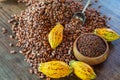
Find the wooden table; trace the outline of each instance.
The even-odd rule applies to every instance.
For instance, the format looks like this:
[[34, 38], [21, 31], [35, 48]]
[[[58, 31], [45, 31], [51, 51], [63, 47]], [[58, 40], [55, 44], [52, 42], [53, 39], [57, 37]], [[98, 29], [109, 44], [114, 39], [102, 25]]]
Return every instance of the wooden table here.
[[[16, 41], [9, 38], [9, 35], [12, 34], [10, 27], [11, 25], [7, 23], [8, 19], [10, 19], [10, 15], [17, 14], [18, 14], [22, 11], [21, 10], [25, 9], [25, 6], [21, 3], [19, 4], [12, 0], [6, 0], [8, 1], [0, 2], [0, 80], [39, 80], [36, 75], [33, 75], [28, 72], [29, 67], [28, 63], [24, 61], [24, 56], [20, 54], [17, 54], [13, 55], [8, 52], [11, 52], [9, 51], [14, 49], [18, 51], [18, 48], [16, 47], [13, 48], [8, 46], [10, 42], [14, 43], [15, 45]], [[97, 75], [97, 76], [96, 80], [120, 80], [120, 38], [119, 40], [112, 42], [112, 46], [111, 50], [110, 55], [107, 60], [103, 63], [99, 65], [95, 66], [95, 71]], [[120, 0], [99, 0], [98, 3], [94, 3], [92, 7], [96, 8], [97, 9], [99, 5], [102, 5], [102, 7], [103, 8], [99, 9], [102, 15], [105, 14], [109, 17], [113, 18], [108, 22], [108, 23], [112, 29], [119, 33], [120, 35], [120, 4], [119, 6]], [[9, 31], [5, 34], [3, 34], [1, 30], [3, 26], [4, 27]], [[60, 79], [63, 80], [78, 80], [73, 78], [72, 78], [70, 79]]]

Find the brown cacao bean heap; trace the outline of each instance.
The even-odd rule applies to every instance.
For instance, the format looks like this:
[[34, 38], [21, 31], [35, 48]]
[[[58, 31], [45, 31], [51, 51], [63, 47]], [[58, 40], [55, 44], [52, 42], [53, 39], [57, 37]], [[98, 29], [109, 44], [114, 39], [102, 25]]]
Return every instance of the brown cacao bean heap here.
[[[29, 6], [23, 11], [22, 11], [20, 15], [16, 15], [13, 17], [14, 21], [12, 23], [12, 30], [14, 34], [15, 32], [16, 38], [18, 41], [16, 45], [22, 48], [22, 53], [25, 57], [25, 59], [28, 63], [29, 62], [33, 69], [33, 73], [38, 75], [39, 76], [44, 75], [39, 72], [38, 71], [38, 65], [39, 63], [53, 60], [58, 60], [63, 61], [67, 63], [71, 60], [76, 58], [72, 54], [73, 52], [72, 47], [73, 49], [73, 44], [75, 40], [80, 34], [85, 33], [89, 33], [94, 31], [94, 29], [102, 27], [106, 27], [106, 18], [99, 15], [101, 14], [94, 9], [90, 8], [88, 8], [85, 12], [87, 19], [84, 25], [81, 25], [79, 20], [75, 19], [72, 19], [73, 14], [83, 9], [83, 5], [79, 2], [77, 2], [70, 0], [58, 0], [54, 1], [48, 0], [49, 1], [41, 2], [37, 2]], [[48, 34], [50, 31], [58, 22], [64, 26], [64, 30], [63, 39], [62, 43], [55, 49], [52, 49], [48, 41]], [[44, 77], [41, 78], [45, 78], [45, 75]]]

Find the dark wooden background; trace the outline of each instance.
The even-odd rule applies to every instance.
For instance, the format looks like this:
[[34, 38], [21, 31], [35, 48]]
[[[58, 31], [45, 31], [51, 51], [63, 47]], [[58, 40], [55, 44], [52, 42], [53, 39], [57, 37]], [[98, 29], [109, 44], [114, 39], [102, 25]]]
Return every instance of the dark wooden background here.
[[[28, 70], [29, 66], [27, 62], [24, 61], [24, 56], [20, 54], [19, 53], [14, 55], [9, 53], [11, 49], [12, 50], [18, 50], [18, 48], [16, 47], [12, 48], [8, 46], [10, 42], [14, 43], [14, 45], [16, 41], [9, 38], [9, 35], [12, 34], [10, 27], [11, 25], [7, 23], [8, 19], [10, 19], [10, 15], [17, 14], [19, 14], [21, 10], [25, 9], [25, 6], [21, 3], [17, 3], [13, 0], [2, 1], [0, 0], [0, 80], [38, 80], [37, 76], [35, 75], [30, 74]], [[120, 38], [119, 40], [112, 42], [112, 46], [111, 50], [110, 55], [107, 60], [103, 63], [94, 67], [97, 74], [97, 76], [96, 80], [120, 80]], [[120, 34], [120, 0], [98, 0], [98, 3], [94, 3], [92, 7], [96, 8], [96, 10], [100, 4], [102, 7], [101, 9], [97, 9], [102, 13], [100, 14], [102, 15], [106, 14], [108, 17], [111, 17], [111, 20], [108, 22], [107, 22], [113, 30], [114, 30]], [[4, 27], [9, 31], [5, 34], [2, 34], [2, 30], [1, 32], [2, 27]], [[60, 79], [63, 80], [78, 80], [74, 78], [69, 79], [69, 78], [65, 79]], [[76, 0], [78, 1], [80, 0]], [[93, 0], [93, 2], [95, 1]]]

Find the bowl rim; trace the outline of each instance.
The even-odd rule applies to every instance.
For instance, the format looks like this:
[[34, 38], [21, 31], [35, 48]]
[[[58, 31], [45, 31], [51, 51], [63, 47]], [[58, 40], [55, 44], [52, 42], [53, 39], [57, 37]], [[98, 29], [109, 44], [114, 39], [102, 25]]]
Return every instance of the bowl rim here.
[[[74, 41], [74, 46], [72, 47], [75, 47], [80, 56], [84, 58], [92, 59], [96, 59], [101, 58], [106, 54], [108, 54], [109, 48], [108, 42], [102, 37], [100, 35], [93, 33], [86, 33], [82, 34], [76, 38], [75, 43]], [[91, 34], [95, 35], [99, 37], [105, 42], [106, 48], [105, 52], [99, 56], [95, 57], [90, 57], [86, 56], [79, 52], [78, 48], [77, 47], [77, 40], [82, 36], [86, 34]], [[75, 53], [74, 52], [74, 54], [75, 54]]]

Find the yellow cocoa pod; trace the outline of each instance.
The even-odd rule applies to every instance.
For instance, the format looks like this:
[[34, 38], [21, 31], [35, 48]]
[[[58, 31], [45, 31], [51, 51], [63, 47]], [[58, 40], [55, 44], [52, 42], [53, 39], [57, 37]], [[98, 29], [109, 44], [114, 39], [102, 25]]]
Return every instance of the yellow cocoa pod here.
[[72, 60], [73, 61], [69, 61], [71, 62], [69, 63], [72, 68], [73, 68], [74, 72], [74, 74], [78, 77], [83, 80], [91, 80], [96, 78], [96, 75], [93, 69], [91, 68], [93, 67], [91, 67], [87, 64], [83, 62]]
[[47, 76], [51, 78], [59, 78], [64, 77], [68, 75], [73, 71], [71, 67], [67, 64], [65, 62], [59, 61], [48, 61], [50, 62], [40, 63], [38, 70], [40, 72], [41, 72]]
[[59, 22], [50, 32], [48, 36], [48, 40], [51, 46], [51, 48], [55, 49], [62, 41], [63, 37], [63, 30], [64, 28]]
[[116, 40], [120, 38], [119, 34], [118, 34], [114, 31], [112, 29], [106, 28], [97, 28], [99, 29], [95, 29], [94, 33], [99, 35], [108, 41], [112, 41]]

